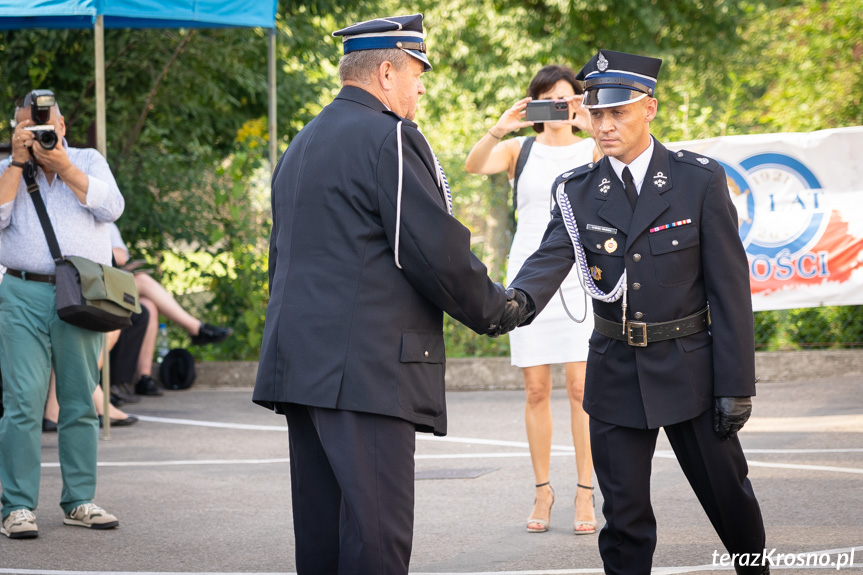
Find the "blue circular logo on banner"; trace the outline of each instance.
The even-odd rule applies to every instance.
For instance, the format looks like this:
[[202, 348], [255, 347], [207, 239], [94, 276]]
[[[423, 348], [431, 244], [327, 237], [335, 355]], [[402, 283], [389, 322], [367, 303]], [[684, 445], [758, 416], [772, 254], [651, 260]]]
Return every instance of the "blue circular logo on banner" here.
[[813, 173], [800, 161], [787, 155], [778, 153], [760, 153], [740, 161], [739, 168], [720, 161], [726, 172], [731, 197], [738, 213], [740, 236], [748, 255], [775, 258], [781, 253], [794, 257], [813, 246], [822, 235], [828, 219], [824, 210], [820, 183]]

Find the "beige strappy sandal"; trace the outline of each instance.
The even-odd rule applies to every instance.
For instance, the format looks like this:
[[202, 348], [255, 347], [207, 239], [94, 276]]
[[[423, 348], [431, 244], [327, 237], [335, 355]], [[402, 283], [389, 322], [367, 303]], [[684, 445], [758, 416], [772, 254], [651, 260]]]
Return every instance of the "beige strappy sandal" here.
[[[552, 507], [554, 503], [554, 492], [553, 488], [550, 484], [550, 482], [540, 483], [535, 485], [536, 488], [542, 487], [548, 485], [552, 494], [552, 501], [549, 507], [548, 518], [547, 520], [536, 518], [528, 518], [526, 527], [528, 533], [542, 533], [548, 531]], [[535, 498], [534, 505], [536, 502]]]
[[[581, 521], [575, 520], [573, 527], [574, 533], [577, 535], [595, 534], [597, 530], [597, 521]], [[586, 489], [591, 491], [595, 490], [593, 486], [586, 486], [577, 483], [578, 488]], [[595, 495], [591, 494], [591, 501], [594, 508], [595, 508]]]

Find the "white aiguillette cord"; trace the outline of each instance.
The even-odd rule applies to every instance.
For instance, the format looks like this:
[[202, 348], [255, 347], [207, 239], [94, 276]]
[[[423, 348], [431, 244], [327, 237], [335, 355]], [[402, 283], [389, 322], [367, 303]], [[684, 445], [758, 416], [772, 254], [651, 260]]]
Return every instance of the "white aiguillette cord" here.
[[[398, 121], [397, 128], [398, 166], [397, 199], [396, 212], [396, 222], [394, 256], [395, 265], [400, 269], [402, 269], [399, 259], [400, 231], [402, 195], [403, 189], [403, 150], [402, 129], [403, 121]], [[423, 136], [434, 159], [437, 169], [437, 185], [444, 193], [448, 214], [453, 215], [451, 191], [444, 171], [428, 140]]]
[[607, 303], [613, 302], [622, 299], [622, 320], [625, 334], [627, 300], [627, 273], [625, 269], [614, 288], [608, 294], [596, 286], [590, 273], [583, 247], [580, 240], [580, 236], [570, 202], [564, 191], [565, 181], [558, 185], [556, 192], [557, 201], [567, 230], [573, 245], [579, 280], [586, 293], [594, 299]]

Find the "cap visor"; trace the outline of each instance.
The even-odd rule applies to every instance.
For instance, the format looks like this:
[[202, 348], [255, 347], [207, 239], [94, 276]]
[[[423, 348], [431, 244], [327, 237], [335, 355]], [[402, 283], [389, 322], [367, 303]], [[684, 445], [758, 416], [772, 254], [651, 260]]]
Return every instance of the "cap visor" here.
[[647, 96], [645, 93], [624, 88], [603, 87], [598, 89], [588, 90], [583, 94], [582, 107], [587, 108], [601, 108], [617, 106], [633, 103]]
[[414, 50], [403, 49], [405, 52], [419, 60], [423, 63], [424, 67], [424, 72], [432, 71], [432, 66], [424, 53]]

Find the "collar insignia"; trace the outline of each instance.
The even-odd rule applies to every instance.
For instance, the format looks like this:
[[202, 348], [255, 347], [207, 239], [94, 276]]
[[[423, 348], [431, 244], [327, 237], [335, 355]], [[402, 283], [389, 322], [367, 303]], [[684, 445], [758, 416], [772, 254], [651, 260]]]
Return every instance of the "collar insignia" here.
[[610, 189], [611, 185], [611, 181], [607, 178], [603, 178], [599, 186], [599, 191], [603, 194], [607, 194]]
[[653, 177], [654, 185], [659, 188], [663, 187], [667, 182], [666, 177], [663, 172], [659, 171]]

